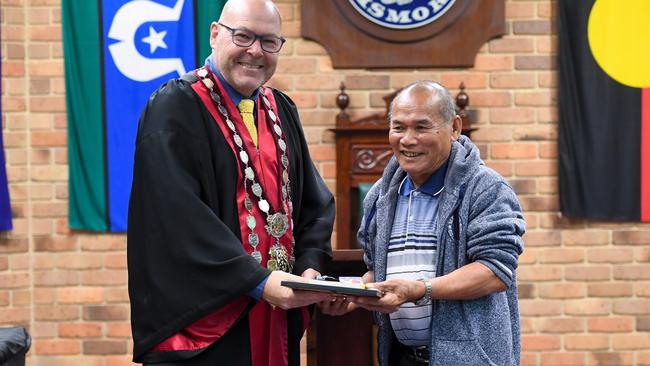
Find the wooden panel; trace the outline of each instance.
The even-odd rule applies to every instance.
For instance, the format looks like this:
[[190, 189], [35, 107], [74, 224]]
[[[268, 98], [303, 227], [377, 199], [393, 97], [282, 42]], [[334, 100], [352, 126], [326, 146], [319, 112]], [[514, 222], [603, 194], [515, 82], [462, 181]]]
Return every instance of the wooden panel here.
[[334, 68], [377, 68], [448, 67], [472, 67], [476, 54], [482, 45], [490, 39], [505, 33], [505, 7], [504, 0], [457, 0], [447, 13], [428, 25], [412, 29], [389, 29], [374, 23], [364, 17], [355, 10], [348, 0], [303, 0], [301, 29], [303, 37], [316, 41], [323, 45], [331, 57]]

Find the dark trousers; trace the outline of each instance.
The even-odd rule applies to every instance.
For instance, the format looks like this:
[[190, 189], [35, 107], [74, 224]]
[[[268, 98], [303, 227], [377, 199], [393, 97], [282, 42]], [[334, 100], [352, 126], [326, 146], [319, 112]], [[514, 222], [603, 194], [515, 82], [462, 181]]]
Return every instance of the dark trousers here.
[[428, 366], [428, 359], [426, 362], [419, 360], [410, 352], [408, 352], [408, 347], [403, 345], [398, 341], [394, 338], [389, 356], [389, 366]]

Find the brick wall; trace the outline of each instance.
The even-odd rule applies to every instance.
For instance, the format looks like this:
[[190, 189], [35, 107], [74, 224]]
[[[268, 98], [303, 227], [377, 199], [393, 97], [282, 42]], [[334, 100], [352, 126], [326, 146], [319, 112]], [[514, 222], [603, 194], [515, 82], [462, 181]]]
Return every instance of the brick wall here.
[[[312, 155], [329, 186], [335, 188], [334, 136], [326, 130], [333, 127], [337, 109], [334, 102], [340, 81], [346, 82], [351, 99], [349, 113], [358, 118], [383, 109], [382, 96], [414, 80], [425, 78], [441, 81], [455, 92], [461, 80], [466, 83], [478, 130], [472, 135], [488, 165], [505, 175], [517, 191], [527, 217], [526, 251], [520, 259], [519, 277], [522, 324], [522, 365], [650, 365], [650, 226], [633, 223], [623, 224], [565, 219], [558, 213], [557, 176], [557, 91], [555, 17], [554, 1], [506, 1], [507, 35], [483, 45], [472, 69], [360, 70], [333, 70], [329, 56], [320, 45], [300, 39], [300, 0], [276, 0], [284, 18], [284, 33], [288, 40], [272, 84], [288, 92], [298, 104]], [[35, 340], [29, 358], [29, 365], [112, 366], [129, 364], [131, 348], [124, 236], [71, 231], [67, 227], [67, 152], [61, 28], [60, 0], [0, 0], [2, 47], [2, 127], [14, 217], [14, 230], [0, 234], [0, 325], [26, 325]]]

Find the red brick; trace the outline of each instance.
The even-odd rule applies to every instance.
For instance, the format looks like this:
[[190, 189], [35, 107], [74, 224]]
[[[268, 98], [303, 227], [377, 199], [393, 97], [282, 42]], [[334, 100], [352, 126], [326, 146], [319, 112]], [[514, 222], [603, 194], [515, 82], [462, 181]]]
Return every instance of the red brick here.
[[317, 58], [308, 58], [280, 58], [276, 69], [276, 73], [281, 74], [303, 74], [316, 73], [318, 64], [317, 63]]
[[588, 331], [596, 333], [611, 333], [632, 332], [634, 329], [634, 318], [630, 317], [612, 316], [607, 317], [596, 317], [588, 319]]
[[22, 324], [26, 324], [30, 322], [31, 318], [31, 309], [28, 307], [8, 308], [0, 308], [0, 324], [11, 325]]
[[105, 268], [110, 269], [122, 269], [127, 270], [127, 259], [125, 253], [121, 253], [119, 254], [105, 255], [104, 260], [104, 264]]
[[30, 286], [30, 273], [0, 273], [0, 289], [15, 289]]
[[516, 56], [514, 61], [516, 70], [549, 70], [556, 69], [556, 63], [555, 56]]
[[56, 297], [55, 289], [51, 288], [35, 288], [33, 291], [34, 304], [54, 304]]
[[[557, 173], [558, 166], [556, 161], [534, 160], [536, 161], [527, 161], [519, 162], [515, 163], [515, 172], [517, 176], [528, 177], [539, 177], [551, 175], [556, 175]], [[546, 191], [546, 193], [555, 193], [555, 191]], [[540, 191], [539, 194], [544, 193]]]
[[540, 328], [540, 332], [547, 333], [581, 333], [585, 331], [585, 320], [581, 318], [577, 317], [555, 317], [553, 318], [545, 318], [539, 319]]
[[615, 314], [634, 315], [650, 315], [650, 300], [646, 299], [639, 300], [635, 299], [623, 299], [619, 300], [615, 300], [613, 310]]
[[520, 366], [538, 366], [537, 357], [538, 353], [528, 352], [522, 352], [521, 355]]
[[490, 108], [490, 120], [492, 123], [507, 124], [527, 124], [531, 123], [535, 121], [535, 110], [532, 108], [523, 108], [520, 107], [516, 108]]
[[471, 99], [471, 104], [472, 108], [481, 107], [506, 107], [511, 106], [511, 95], [509, 92], [499, 91], [476, 91], [472, 92]]
[[568, 300], [564, 302], [564, 310], [567, 315], [607, 315], [611, 312], [612, 308], [612, 304], [610, 300], [606, 299], [580, 299], [578, 300]]
[[529, 351], [554, 350], [560, 349], [561, 344], [561, 340], [559, 336], [551, 335], [533, 335], [525, 334], [521, 336], [521, 346], [522, 350]]
[[548, 20], [524, 20], [520, 21], [513, 21], [513, 33], [520, 35], [545, 35], [553, 33], [557, 33], [553, 22]]
[[598, 350], [607, 350], [609, 347], [609, 335], [593, 335], [589, 334], [587, 335], [566, 335], [564, 339], [564, 345], [567, 350], [587, 350], [591, 351]]
[[506, 37], [501, 39], [495, 39], [489, 42], [489, 49], [491, 53], [517, 53], [515, 54], [532, 53], [534, 50], [534, 43], [533, 39], [527, 38], [510, 38]]
[[[462, 82], [464, 84], [466, 89], [484, 89], [487, 85], [487, 75], [484, 73], [459, 73], [449, 72], [441, 74], [441, 84], [449, 88], [451, 93], [455, 96]], [[472, 102], [470, 97], [470, 106]]]
[[491, 150], [491, 157], [494, 159], [528, 159], [533, 158], [537, 156], [537, 147], [535, 144], [525, 143], [516, 143], [512, 144], [498, 143], [493, 143]]
[[101, 271], [84, 271], [81, 276], [81, 284], [88, 286], [99, 286], [126, 285], [127, 281], [127, 273], [122, 270], [105, 270]]
[[642, 334], [618, 334], [612, 335], [612, 344], [614, 350], [646, 350], [650, 348], [650, 334], [646, 333]]
[[556, 246], [560, 245], [561, 239], [561, 235], [559, 231], [528, 231], [524, 237], [525, 247], [532, 246]]
[[650, 279], [650, 267], [646, 265], [617, 265], [613, 270], [614, 278], [618, 280], [638, 280], [643, 279], [647, 280]]
[[542, 18], [546, 18], [555, 17], [557, 14], [556, 7], [556, 3], [550, 2], [541, 2], [537, 4], [537, 12], [538, 16]]
[[390, 84], [389, 76], [387, 75], [371, 74], [373, 75], [346, 75], [344, 81], [347, 88], [351, 90], [360, 89], [388, 89]]
[[634, 253], [634, 257], [636, 261], [641, 262], [650, 262], [650, 247], [646, 247], [642, 248], [635, 248]]
[[634, 286], [635, 290], [635, 294], [639, 297], [650, 297], [650, 282], [644, 281], [635, 281]]
[[650, 244], [650, 230], [636, 230], [632, 231], [624, 230], [619, 231], [613, 231], [613, 243], [620, 245], [646, 245]]
[[506, 18], [510, 19], [511, 18], [529, 18], [534, 17], [535, 13], [535, 4], [530, 2], [506, 2]]
[[34, 307], [35, 320], [43, 321], [78, 320], [80, 311], [78, 306], [63, 305], [53, 306], [39, 306]]
[[571, 248], [549, 248], [541, 251], [539, 257], [540, 263], [548, 264], [563, 263], [575, 263], [582, 262], [585, 256], [585, 252], [583, 249]]
[[520, 307], [520, 312], [521, 316], [558, 316], [562, 314], [563, 308], [562, 301], [556, 300], [535, 300], [523, 299], [519, 301]]
[[557, 211], [559, 208], [559, 200], [558, 196], [535, 196], [531, 197], [527, 196], [521, 196], [519, 200], [524, 211]]
[[478, 54], [476, 57], [474, 67], [475, 70], [486, 71], [511, 70], [513, 65], [513, 60], [512, 56], [506, 55], [494, 55]]
[[64, 304], [86, 304], [101, 303], [104, 299], [104, 289], [95, 287], [70, 287], [66, 288], [59, 288], [57, 293], [58, 302]]
[[580, 352], [555, 352], [551, 353], [543, 352], [541, 355], [541, 366], [582, 366], [586, 365], [586, 353]]
[[60, 26], [40, 26], [32, 25], [29, 29], [30, 36], [30, 40], [35, 41], [60, 41], [62, 36], [62, 31]]
[[131, 331], [131, 327], [130, 323], [126, 322], [127, 323], [107, 323], [107, 336], [113, 338], [128, 338], [130, 339], [132, 335]]
[[583, 281], [603, 281], [611, 279], [611, 268], [608, 266], [571, 266], [573, 265], [565, 267], [565, 276], [566, 280]]
[[296, 51], [298, 55], [304, 55], [308, 56], [313, 55], [328, 55], [327, 50], [323, 46], [318, 43], [312, 41], [304, 40], [305, 39], [296, 42]]
[[630, 366], [634, 364], [634, 354], [630, 352], [591, 352], [587, 354], [588, 360], [588, 366]]
[[609, 243], [609, 231], [593, 230], [563, 230], [562, 233], [562, 239], [563, 244], [568, 245], [577, 245], [584, 246], [601, 245]]
[[557, 36], [552, 36], [550, 37], [540, 37], [536, 39], [538, 53], [543, 54], [557, 54], [558, 50], [558, 41]]
[[124, 303], [129, 302], [128, 292], [126, 287], [118, 288], [120, 287], [113, 287], [109, 288], [106, 288], [106, 301], [109, 303]]
[[52, 286], [71, 285], [75, 285], [79, 283], [79, 273], [75, 271], [35, 271], [33, 275], [34, 277], [34, 284], [37, 286]]
[[58, 325], [58, 333], [60, 337], [67, 338], [94, 338], [102, 336], [102, 327], [101, 323], [62, 323]]
[[542, 299], [567, 299], [584, 298], [586, 295], [586, 288], [584, 284], [576, 283], [557, 283], [553, 284], [541, 284], [539, 292]]
[[34, 342], [34, 351], [36, 355], [74, 355], [79, 354], [81, 349], [79, 341], [75, 340], [39, 340], [36, 342]]
[[520, 195], [521, 194], [534, 194], [536, 191], [536, 181], [531, 179], [516, 179], [514, 180], [510, 180], [509, 183], [514, 190], [516, 194]]
[[547, 281], [558, 280], [562, 278], [562, 267], [556, 266], [525, 266], [527, 267], [522, 267], [517, 270], [518, 276], [519, 281]]
[[84, 354], [95, 355], [125, 354], [127, 350], [126, 343], [125, 341], [107, 341], [94, 340], [90, 341], [83, 341], [83, 350]]
[[101, 268], [102, 264], [102, 259], [100, 255], [94, 254], [62, 254], [58, 256], [56, 263], [57, 268], [66, 269], [96, 269]]
[[119, 305], [112, 305], [108, 306], [84, 306], [83, 315], [83, 320], [100, 321], [127, 320], [128, 318], [129, 311], [127, 306]]
[[612, 283], [596, 283], [588, 284], [588, 297], [627, 297], [633, 294], [632, 284], [630, 283], [610, 282]]
[[122, 235], [123, 236], [111, 235], [91, 235], [87, 236], [80, 236], [80, 245], [82, 250], [95, 252], [96, 251], [114, 251], [126, 249], [126, 237]]
[[72, 238], [68, 237], [60, 236], [58, 237], [38, 237], [34, 239], [35, 250], [38, 251], [50, 252], [55, 251], [66, 251], [75, 250], [77, 247], [76, 241]]
[[627, 263], [633, 261], [633, 253], [632, 249], [624, 248], [590, 248], [587, 253], [588, 261], [594, 263]]
[[538, 92], [522, 91], [515, 94], [515, 104], [518, 106], [550, 106], [557, 105], [557, 93], [553, 91], [554, 92], [548, 92], [544, 91]]

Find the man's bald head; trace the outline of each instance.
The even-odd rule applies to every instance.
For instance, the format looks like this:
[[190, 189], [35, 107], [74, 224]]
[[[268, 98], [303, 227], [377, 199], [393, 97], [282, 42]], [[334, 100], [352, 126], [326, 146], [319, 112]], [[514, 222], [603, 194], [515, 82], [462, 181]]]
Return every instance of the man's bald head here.
[[281, 17], [279, 11], [273, 1], [269, 0], [228, 0], [222, 10], [219, 22], [229, 24], [227, 23], [243, 16], [247, 17], [253, 14], [259, 14], [272, 15], [277, 18], [278, 24], [281, 24]]

